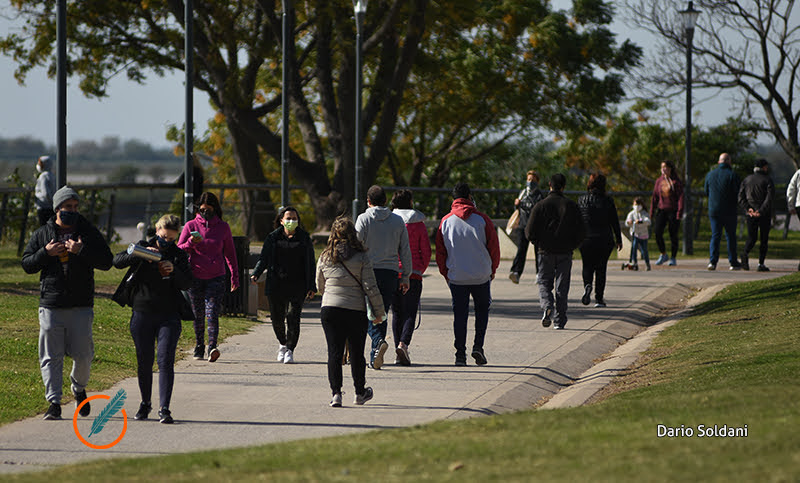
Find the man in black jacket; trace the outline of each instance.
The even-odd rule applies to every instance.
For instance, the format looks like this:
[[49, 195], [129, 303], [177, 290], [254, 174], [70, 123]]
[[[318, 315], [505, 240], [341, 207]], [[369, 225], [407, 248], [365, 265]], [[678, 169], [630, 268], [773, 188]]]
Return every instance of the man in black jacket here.
[[[534, 206], [525, 231], [527, 238], [538, 247], [541, 258], [539, 265], [538, 281], [541, 306], [544, 312], [541, 325], [548, 328], [552, 321], [555, 329], [563, 329], [567, 321], [566, 315], [572, 263], [572, 253], [580, 244], [585, 236], [585, 227], [578, 204], [562, 195], [567, 180], [563, 174], [557, 173], [550, 178], [550, 194]], [[556, 292], [554, 301], [553, 292], [554, 286]]]
[[[23, 254], [21, 264], [26, 273], [40, 272], [39, 337], [39, 362], [46, 391], [45, 398], [51, 404], [43, 419], [50, 420], [61, 419], [62, 372], [65, 353], [72, 358], [71, 387], [78, 405], [87, 398], [85, 388], [88, 383], [94, 352], [92, 334], [94, 290], [94, 269], [107, 270], [112, 266], [112, 254], [106, 242], [98, 230], [78, 212], [79, 196], [72, 188], [65, 186], [54, 193], [53, 204], [56, 215], [34, 232]], [[91, 411], [87, 402], [81, 409], [80, 414], [87, 417]]]
[[748, 235], [744, 251], [741, 257], [741, 265], [744, 270], [749, 270], [748, 254], [755, 246], [757, 236], [760, 230], [760, 245], [758, 271], [770, 271], [764, 264], [768, 246], [769, 231], [771, 225], [772, 211], [774, 196], [774, 184], [768, 173], [769, 165], [765, 159], [760, 159], [755, 162], [754, 173], [745, 178], [741, 185], [738, 195], [739, 205], [746, 211]]

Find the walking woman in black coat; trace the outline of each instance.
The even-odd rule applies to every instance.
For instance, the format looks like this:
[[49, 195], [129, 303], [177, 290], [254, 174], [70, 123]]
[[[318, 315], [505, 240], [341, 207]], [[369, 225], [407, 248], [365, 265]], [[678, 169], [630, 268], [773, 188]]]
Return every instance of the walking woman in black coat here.
[[180, 219], [174, 215], [163, 215], [156, 224], [156, 237], [138, 242], [139, 246], [161, 257], [159, 261], [153, 261], [131, 254], [126, 250], [119, 253], [114, 257], [113, 263], [116, 268], [132, 267], [128, 274], [133, 274], [129, 283], [133, 284], [126, 300], [116, 300], [132, 307], [130, 330], [136, 348], [138, 381], [142, 400], [135, 420], [146, 420], [152, 408], [151, 400], [154, 358], [156, 345], [158, 350], [160, 423], [171, 424], [173, 420], [169, 407], [174, 383], [174, 365], [176, 349], [182, 329], [179, 308], [184, 302], [181, 290], [186, 290], [191, 286], [192, 276], [187, 254], [175, 245], [180, 232]]
[[621, 234], [617, 212], [613, 199], [606, 195], [606, 177], [599, 173], [592, 173], [587, 186], [587, 193], [578, 197], [578, 203], [586, 228], [586, 237], [580, 247], [583, 265], [582, 276], [583, 274], [584, 292], [581, 301], [583, 305], [589, 305], [594, 281], [596, 307], [605, 307], [604, 293], [608, 260], [615, 246], [619, 250], [622, 246]]

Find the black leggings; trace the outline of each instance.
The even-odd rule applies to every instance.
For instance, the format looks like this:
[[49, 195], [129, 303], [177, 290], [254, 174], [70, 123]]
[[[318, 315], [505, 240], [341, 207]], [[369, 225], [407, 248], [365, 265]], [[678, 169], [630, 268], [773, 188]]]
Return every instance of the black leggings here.
[[671, 245], [671, 258], [675, 258], [678, 251], [678, 236], [680, 220], [676, 218], [676, 213], [672, 210], [664, 210], [658, 209], [655, 214], [654, 227], [654, 233], [659, 252], [665, 255], [666, 251], [666, 247], [663, 234], [666, 227], [668, 227]]
[[305, 293], [289, 296], [279, 293], [270, 293], [268, 297], [270, 309], [270, 316], [274, 332], [280, 344], [285, 346], [290, 350], [294, 351], [297, 345], [299, 339], [301, 314]]
[[130, 323], [130, 330], [136, 350], [138, 383], [143, 402], [151, 402], [153, 370], [156, 342], [158, 351], [159, 385], [160, 407], [169, 407], [174, 383], [174, 366], [176, 349], [182, 328], [178, 314], [171, 314], [153, 313], [133, 311]]
[[366, 363], [364, 352], [368, 321], [366, 311], [359, 311], [331, 306], [326, 306], [321, 308], [321, 321], [327, 342], [328, 354], [327, 369], [332, 394], [340, 393], [343, 382], [342, 365], [345, 343], [349, 345], [350, 366], [356, 394], [364, 394], [366, 381], [365, 376]]
[[594, 288], [595, 298], [598, 302], [604, 300], [604, 291], [606, 283], [607, 264], [614, 247], [613, 241], [603, 238], [587, 238], [583, 243], [580, 248], [582, 260], [582, 274], [584, 286], [592, 283], [594, 277], [595, 281]]

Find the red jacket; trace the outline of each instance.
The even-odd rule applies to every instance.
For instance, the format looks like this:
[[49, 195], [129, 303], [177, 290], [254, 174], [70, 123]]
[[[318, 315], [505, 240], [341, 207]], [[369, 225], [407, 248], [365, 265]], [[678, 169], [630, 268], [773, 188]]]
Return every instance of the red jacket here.
[[432, 253], [429, 239], [427, 229], [424, 222], [424, 215], [417, 210], [411, 209], [394, 209], [393, 212], [401, 217], [405, 222], [408, 233], [410, 249], [412, 257], [412, 272], [409, 278], [421, 280], [423, 275], [430, 262]]

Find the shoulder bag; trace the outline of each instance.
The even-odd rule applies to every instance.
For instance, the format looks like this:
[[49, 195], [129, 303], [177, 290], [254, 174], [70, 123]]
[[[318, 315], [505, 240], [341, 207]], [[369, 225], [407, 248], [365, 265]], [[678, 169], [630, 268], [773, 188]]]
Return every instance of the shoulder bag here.
[[[369, 297], [364, 289], [361, 281], [348, 269], [344, 263], [340, 263], [343, 267], [348, 273], [358, 284], [364, 294], [366, 307], [367, 311], [367, 316], [370, 321], [377, 320], [371, 303]], [[382, 322], [388, 319], [385, 313], [381, 320]]]

